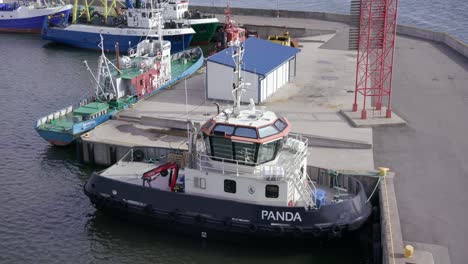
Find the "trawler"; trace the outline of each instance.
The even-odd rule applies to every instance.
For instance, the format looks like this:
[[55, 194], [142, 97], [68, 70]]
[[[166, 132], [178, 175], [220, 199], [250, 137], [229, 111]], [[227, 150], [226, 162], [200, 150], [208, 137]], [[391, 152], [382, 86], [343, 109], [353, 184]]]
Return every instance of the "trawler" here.
[[200, 48], [194, 48], [176, 53], [171, 55], [171, 45], [169, 41], [146, 39], [142, 41], [128, 51], [129, 55], [120, 56], [118, 45], [116, 45], [117, 58], [112, 61], [107, 58], [104, 51], [104, 41], [101, 35], [100, 49], [101, 54], [98, 64], [97, 75], [93, 74], [85, 61], [86, 66], [91, 74], [94, 82], [94, 94], [80, 101], [78, 105], [66, 107], [62, 109], [37, 120], [35, 128], [39, 135], [54, 145], [64, 146], [73, 142], [83, 134], [110, 119], [113, 115], [146, 97], [162, 90], [180, 80], [195, 73], [203, 64], [203, 55]]
[[231, 87], [234, 99], [233, 107], [224, 109], [218, 106], [218, 112], [199, 128], [192, 124], [189, 134], [188, 152], [158, 157], [151, 148], [134, 148], [114, 165], [100, 172], [93, 173], [84, 187], [84, 191], [94, 206], [99, 209], [178, 231], [182, 231], [206, 238], [232, 238], [237, 235], [244, 237], [300, 237], [307, 238], [337, 236], [360, 228], [370, 215], [371, 207], [361, 183], [352, 177], [345, 178], [339, 174], [325, 176], [313, 181], [307, 174], [308, 140], [290, 132], [292, 126], [287, 118], [262, 108], [257, 109], [253, 101], [246, 107], [240, 106], [241, 96], [246, 89], [241, 77], [241, 61], [244, 51], [243, 45], [238, 42], [233, 47], [233, 58], [236, 63], [234, 83]]

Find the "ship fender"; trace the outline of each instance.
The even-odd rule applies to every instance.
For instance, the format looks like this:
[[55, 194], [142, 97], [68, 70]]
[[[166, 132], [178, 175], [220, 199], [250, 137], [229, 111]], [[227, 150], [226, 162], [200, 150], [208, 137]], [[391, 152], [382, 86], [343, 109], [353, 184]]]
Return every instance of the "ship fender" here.
[[171, 223], [175, 223], [177, 222], [177, 218], [178, 216], [177, 211], [172, 211], [168, 213], [169, 220]]
[[316, 237], [318, 237], [322, 235], [322, 228], [318, 226], [314, 226], [316, 227], [313, 227], [312, 232], [312, 234]]
[[275, 226], [274, 229], [275, 233], [277, 233], [279, 235], [283, 233], [284, 231], [284, 227], [282, 226]]
[[296, 226], [293, 228], [293, 232], [296, 237], [299, 237], [303, 235], [303, 228], [300, 226]]
[[230, 218], [226, 218], [223, 222], [225, 228], [228, 229], [232, 226], [232, 219]]
[[147, 204], [144, 208], [144, 211], [149, 214], [153, 212], [153, 206], [151, 204]]
[[250, 224], [248, 227], [249, 231], [252, 233], [254, 233], [258, 231], [258, 226], [254, 224]]
[[331, 228], [331, 233], [334, 237], [338, 237], [341, 236], [341, 228], [337, 225], [333, 225]]
[[195, 222], [200, 225], [202, 225], [206, 222], [206, 218], [200, 215], [196, 215], [195, 218]]

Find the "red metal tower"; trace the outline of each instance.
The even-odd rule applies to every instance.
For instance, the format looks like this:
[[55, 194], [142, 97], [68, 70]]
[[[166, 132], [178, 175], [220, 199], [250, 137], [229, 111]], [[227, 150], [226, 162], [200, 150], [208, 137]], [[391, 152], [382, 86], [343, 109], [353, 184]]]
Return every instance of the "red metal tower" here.
[[358, 98], [363, 97], [361, 116], [362, 120], [367, 118], [367, 104], [370, 103], [372, 109], [381, 110], [383, 104], [387, 103], [386, 115], [387, 119], [391, 117], [391, 105], [392, 77], [397, 20], [397, 14], [398, 0], [355, 0], [354, 3], [359, 3], [358, 46], [355, 91], [355, 97], [352, 111], [358, 111]]

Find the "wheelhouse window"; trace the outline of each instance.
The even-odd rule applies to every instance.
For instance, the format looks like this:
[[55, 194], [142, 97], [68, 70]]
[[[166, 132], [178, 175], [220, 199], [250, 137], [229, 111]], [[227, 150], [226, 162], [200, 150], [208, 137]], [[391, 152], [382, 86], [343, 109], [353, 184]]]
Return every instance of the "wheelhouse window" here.
[[275, 134], [279, 133], [278, 129], [275, 127], [271, 125], [269, 126], [263, 127], [258, 129], [260, 138], [264, 138]]
[[228, 193], [236, 193], [236, 182], [232, 180], [224, 180], [224, 191]]
[[267, 143], [263, 144], [259, 146], [258, 157], [257, 162], [260, 163], [264, 163], [273, 160], [275, 157], [276, 152], [281, 140], [277, 140]]
[[266, 198], [278, 198], [279, 196], [279, 186], [277, 185], [266, 185], [265, 190], [265, 194]]
[[227, 125], [218, 124], [214, 129], [213, 132], [216, 135], [232, 135], [234, 131], [235, 127]]
[[278, 131], [283, 131], [286, 127], [287, 126], [285, 122], [284, 122], [280, 119], [279, 119], [273, 124], [280, 130]]
[[219, 158], [228, 159], [232, 160], [234, 158], [233, 155], [233, 149], [231, 140], [226, 138], [213, 136], [211, 139], [211, 143], [212, 155]]
[[250, 164], [255, 163], [256, 146], [257, 145], [253, 143], [239, 142], [233, 142], [235, 155], [235, 159], [241, 162], [245, 162], [246, 164]]
[[253, 128], [239, 127], [237, 128], [236, 129], [234, 135], [236, 136], [248, 138], [257, 138], [257, 134], [255, 129]]

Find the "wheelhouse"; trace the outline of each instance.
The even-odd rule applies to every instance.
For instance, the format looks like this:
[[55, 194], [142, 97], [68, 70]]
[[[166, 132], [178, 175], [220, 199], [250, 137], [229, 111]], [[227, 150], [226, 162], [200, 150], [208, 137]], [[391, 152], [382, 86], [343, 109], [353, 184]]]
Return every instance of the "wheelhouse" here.
[[286, 118], [277, 116], [269, 112], [274, 117], [257, 117], [257, 115], [251, 115], [244, 113], [244, 116], [237, 118], [214, 118], [205, 123], [202, 128], [203, 138], [205, 143], [207, 155], [217, 158], [234, 161], [246, 165], [253, 166], [269, 162], [275, 159], [282, 148], [283, 140], [288, 134], [290, 130], [290, 124]]

